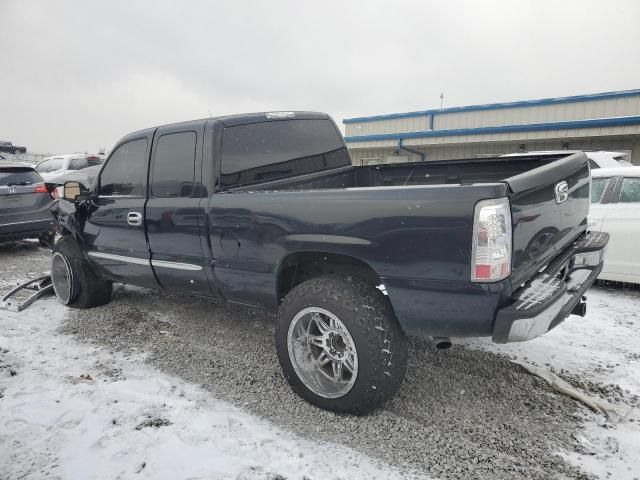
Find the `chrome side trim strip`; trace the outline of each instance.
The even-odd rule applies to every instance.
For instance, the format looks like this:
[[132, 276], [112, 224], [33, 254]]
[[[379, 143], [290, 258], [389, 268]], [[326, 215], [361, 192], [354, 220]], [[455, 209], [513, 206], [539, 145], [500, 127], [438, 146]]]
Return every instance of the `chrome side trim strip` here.
[[192, 264], [175, 262], [166, 261], [158, 260], [151, 260], [152, 266], [180, 270], [195, 271], [199, 271], [204, 268], [201, 266]]
[[204, 267], [197, 265], [185, 263], [156, 260], [151, 261], [144, 259], [99, 252], [92, 252], [94, 251], [88, 253], [88, 255], [97, 258], [141, 265], [152, 265], [155, 267], [169, 268], [171, 269], [193, 271], [201, 271]]
[[124, 256], [118, 255], [91, 251], [93, 252], [88, 252], [88, 255], [93, 257], [98, 258], [109, 260], [113, 260], [128, 263], [140, 265], [150, 266], [150, 261], [146, 259]]

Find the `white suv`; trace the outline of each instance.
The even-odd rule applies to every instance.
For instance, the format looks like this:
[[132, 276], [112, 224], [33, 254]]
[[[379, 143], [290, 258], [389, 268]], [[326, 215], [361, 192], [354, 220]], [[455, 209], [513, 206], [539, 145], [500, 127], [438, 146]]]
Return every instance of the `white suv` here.
[[[624, 152], [606, 151], [583, 151], [588, 158], [591, 169], [604, 168], [609, 168], [628, 167], [633, 165], [625, 158], [628, 154]], [[507, 154], [501, 156], [506, 157], [531, 156], [533, 155], [542, 156], [549, 155], [549, 156], [562, 154], [565, 155], [578, 152], [579, 151], [565, 150], [558, 150], [554, 151], [536, 151]]]
[[63, 155], [48, 157], [44, 159], [36, 165], [35, 169], [42, 177], [46, 181], [70, 171], [74, 171], [93, 166], [100, 165], [105, 162], [106, 156], [101, 154], [92, 155], [84, 154], [72, 154], [70, 155]]
[[592, 170], [591, 205], [589, 216], [589, 229], [596, 231], [605, 231], [610, 234], [610, 239], [603, 269], [598, 279], [640, 284], [640, 251], [638, 247], [638, 240], [640, 236], [640, 166], [630, 168], [604, 168]]

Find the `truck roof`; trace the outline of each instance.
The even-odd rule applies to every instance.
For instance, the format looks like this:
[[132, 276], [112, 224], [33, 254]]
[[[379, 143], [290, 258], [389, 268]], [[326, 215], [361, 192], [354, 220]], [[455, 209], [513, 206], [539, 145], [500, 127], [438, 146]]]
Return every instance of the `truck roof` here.
[[226, 127], [271, 121], [276, 121], [292, 119], [330, 119], [329, 115], [325, 113], [306, 111], [272, 111], [270, 112], [259, 112], [238, 114], [204, 118], [166, 124], [140, 130], [131, 133], [122, 138], [118, 143], [122, 140], [136, 136], [149, 130], [169, 126], [175, 126], [188, 124], [192, 124], [196, 125], [211, 120], [219, 121]]
[[275, 121], [293, 119], [326, 119], [330, 118], [327, 114], [318, 112], [296, 111], [279, 111], [275, 112], [262, 112], [243, 114], [223, 116], [212, 118], [219, 121], [226, 126], [233, 126], [270, 121]]

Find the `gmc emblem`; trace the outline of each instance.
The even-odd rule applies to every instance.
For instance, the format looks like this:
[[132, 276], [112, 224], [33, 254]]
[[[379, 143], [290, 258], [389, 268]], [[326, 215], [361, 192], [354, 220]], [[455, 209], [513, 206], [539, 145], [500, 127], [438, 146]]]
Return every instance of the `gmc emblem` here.
[[556, 203], [560, 204], [564, 202], [568, 199], [569, 193], [569, 189], [567, 181], [563, 181], [555, 184], [555, 193]]

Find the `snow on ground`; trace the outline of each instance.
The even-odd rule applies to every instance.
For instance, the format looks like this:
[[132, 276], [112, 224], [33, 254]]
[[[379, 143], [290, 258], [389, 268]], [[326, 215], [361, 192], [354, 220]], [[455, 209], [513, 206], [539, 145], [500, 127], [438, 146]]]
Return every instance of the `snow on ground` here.
[[[533, 364], [546, 367], [589, 391], [604, 387], [605, 392], [616, 394], [616, 384], [621, 388], [621, 395], [631, 399], [635, 395], [640, 396], [640, 290], [593, 288], [588, 293], [588, 314], [583, 318], [572, 316], [551, 332], [528, 342], [500, 345], [492, 343], [490, 339], [466, 339], [459, 342], [466, 346], [506, 354]], [[601, 478], [626, 479], [640, 479], [640, 413], [637, 402], [633, 409], [623, 403], [616, 406], [627, 414], [627, 418], [614, 424], [605, 421], [601, 416], [593, 414], [585, 418], [585, 431], [575, 436], [585, 447], [588, 455], [562, 454], [571, 462]]]
[[[397, 478], [416, 475], [412, 472], [402, 472], [342, 446], [300, 438], [222, 401], [215, 400], [210, 392], [146, 365], [143, 357], [114, 353], [104, 348], [78, 342], [75, 338], [55, 332], [66, 311], [53, 299], [45, 299], [20, 314], [0, 311], [0, 478], [121, 479], [135, 478], [264, 480], [269, 479]], [[635, 396], [640, 394], [640, 291], [595, 288], [588, 292], [590, 310], [585, 318], [571, 317], [553, 331], [530, 342], [497, 346], [488, 339], [471, 339], [458, 342], [467, 347], [502, 353], [552, 370], [592, 395], [598, 394], [630, 413], [622, 422], [610, 423], [597, 414], [584, 414], [584, 429], [575, 432], [575, 439], [583, 448], [584, 454], [560, 452], [569, 461], [602, 479], [640, 479], [640, 404]], [[34, 245], [27, 244], [6, 248], [2, 263], [5, 275], [0, 278], [0, 289], [7, 290], [10, 286], [41, 271], [45, 255]]]
[[468, 346], [473, 346], [504, 354], [515, 355], [530, 362], [550, 366], [557, 370], [565, 369], [575, 374], [580, 374], [594, 382], [608, 384], [614, 383], [636, 395], [640, 395], [640, 291], [615, 289], [592, 288], [587, 295], [588, 312], [585, 318], [572, 316], [551, 332], [528, 342], [499, 345], [492, 343], [490, 339], [472, 339], [461, 342]]
[[55, 331], [66, 310], [50, 297], [19, 313], [0, 311], [0, 437], [0, 478], [105, 479], [126, 478], [181, 479], [322, 479], [345, 478], [353, 479], [400, 478], [401, 472], [343, 447], [300, 439], [230, 405], [213, 399], [208, 392], [150, 367], [139, 357], [129, 357], [76, 341]]

